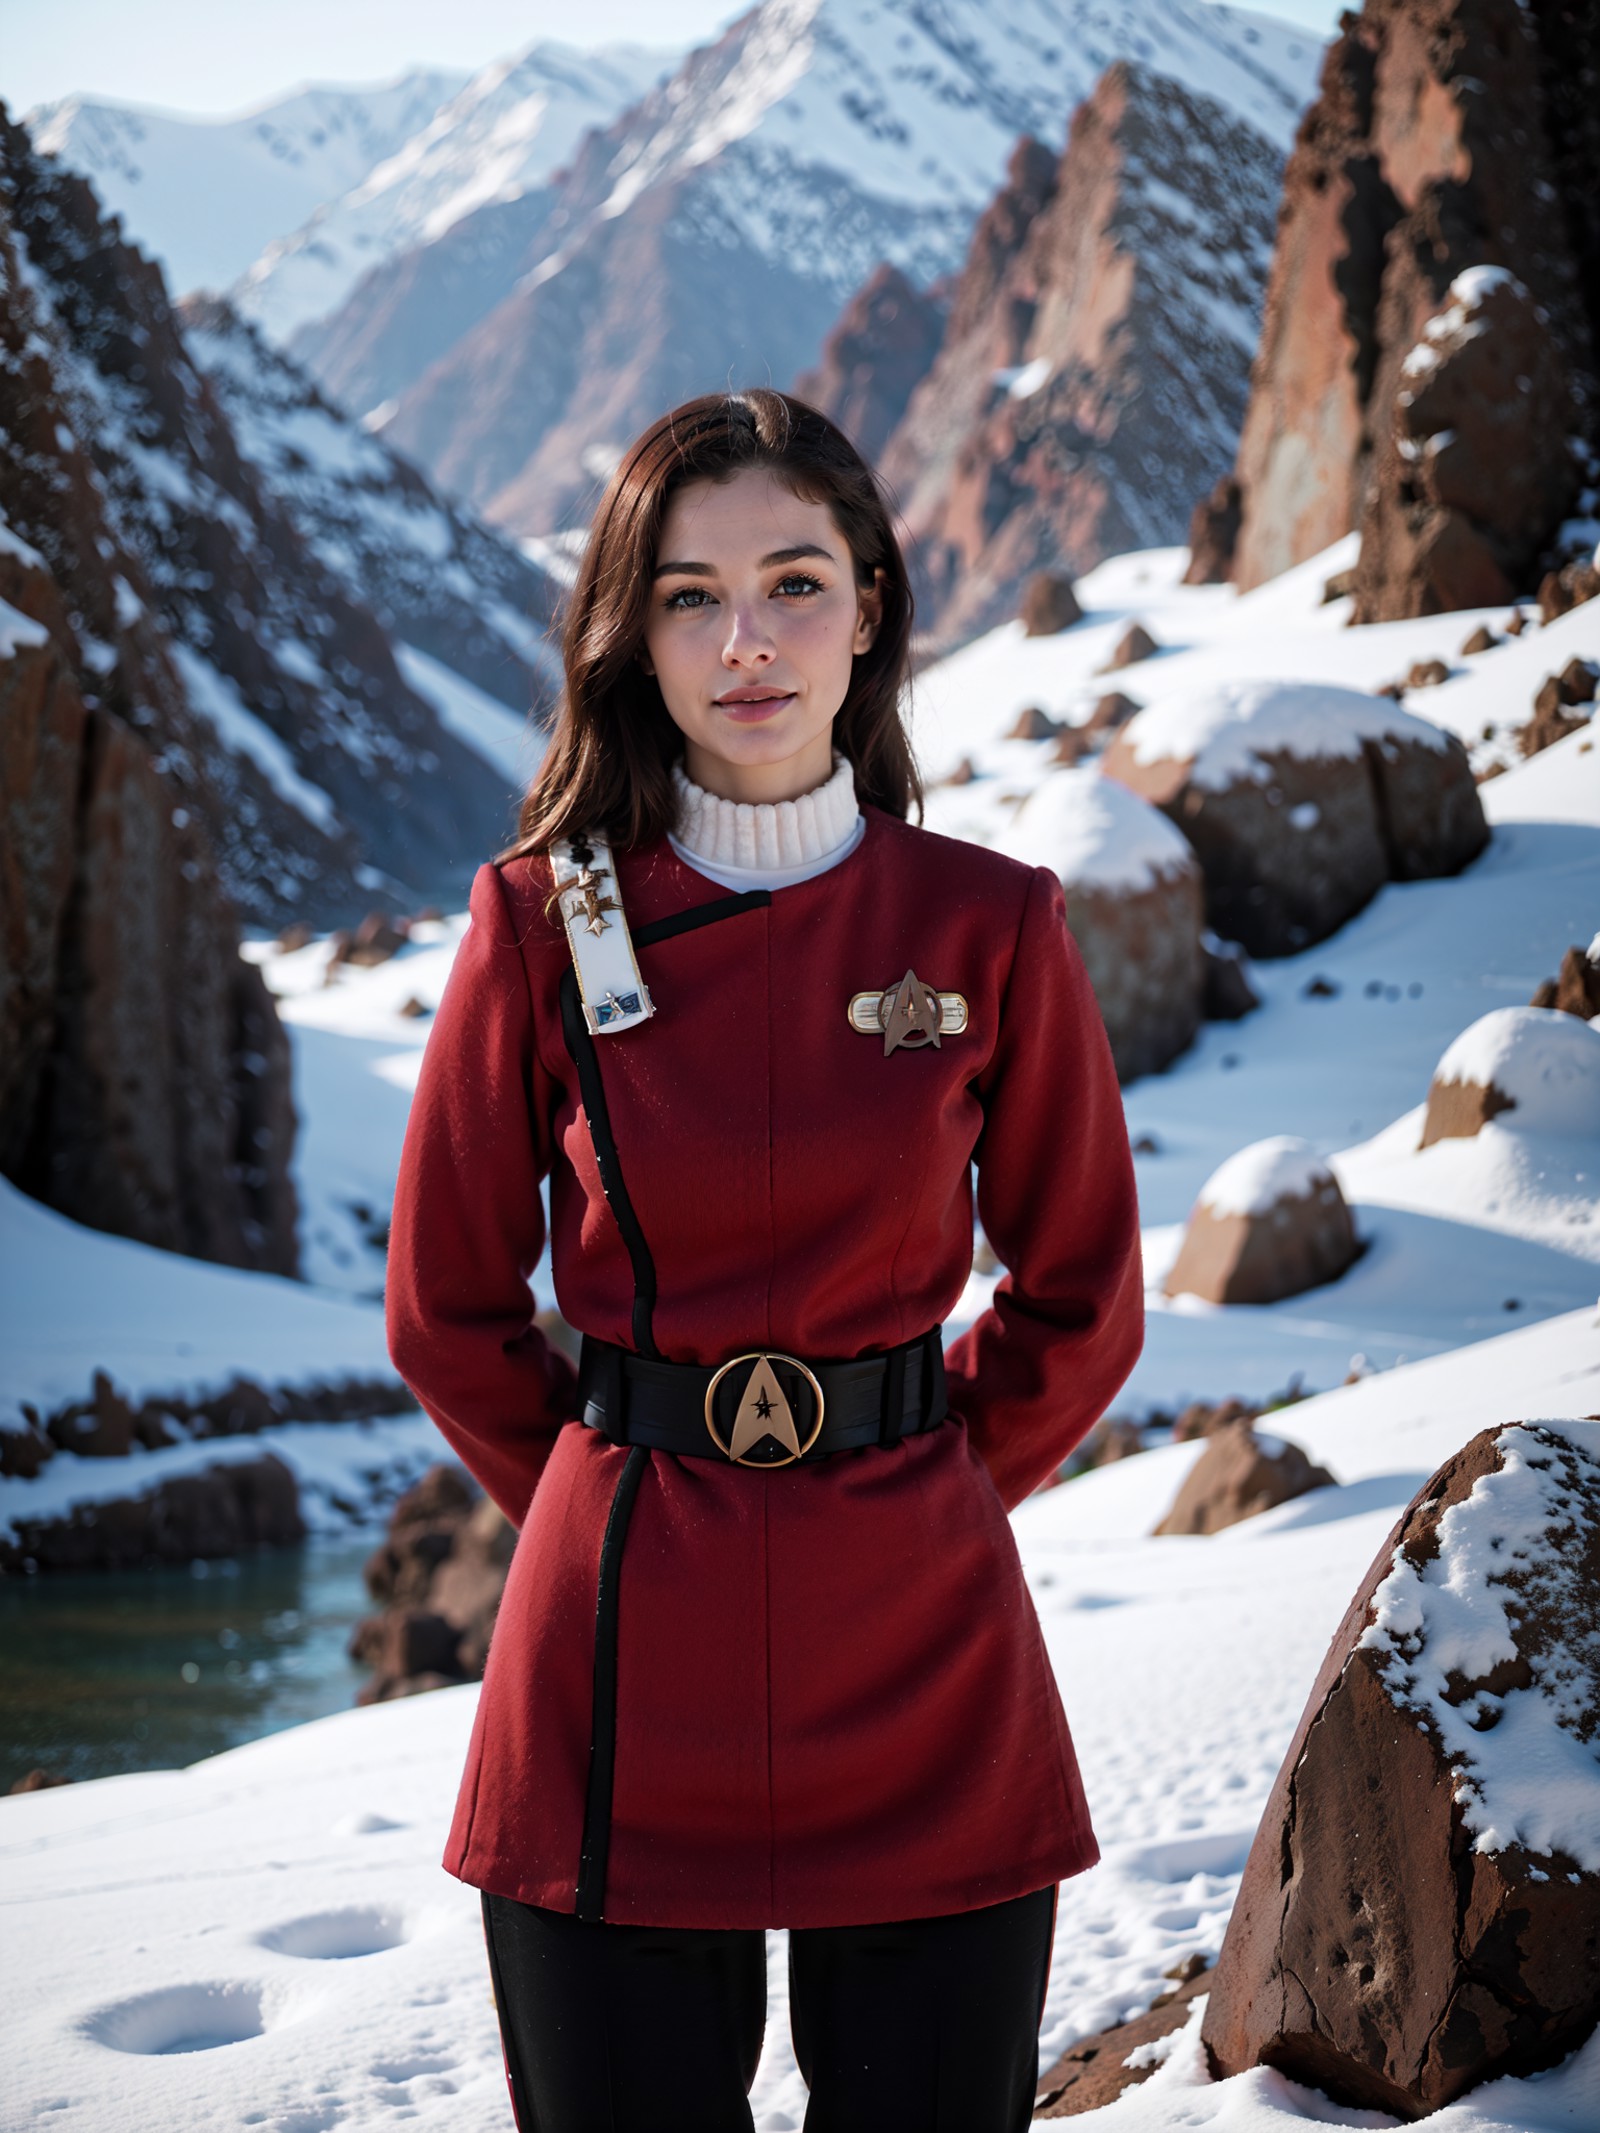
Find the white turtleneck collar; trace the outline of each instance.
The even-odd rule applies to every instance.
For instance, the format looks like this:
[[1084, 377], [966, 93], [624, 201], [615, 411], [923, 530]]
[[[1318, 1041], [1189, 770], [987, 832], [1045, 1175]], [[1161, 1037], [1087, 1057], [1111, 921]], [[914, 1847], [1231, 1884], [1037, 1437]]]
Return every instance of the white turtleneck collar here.
[[772, 803], [737, 803], [709, 793], [690, 780], [679, 762], [671, 771], [678, 802], [678, 820], [669, 840], [677, 854], [695, 869], [724, 886], [740, 890], [781, 887], [813, 877], [838, 864], [854, 850], [866, 826], [855, 793], [853, 765], [835, 753], [833, 772], [823, 784], [795, 799]]

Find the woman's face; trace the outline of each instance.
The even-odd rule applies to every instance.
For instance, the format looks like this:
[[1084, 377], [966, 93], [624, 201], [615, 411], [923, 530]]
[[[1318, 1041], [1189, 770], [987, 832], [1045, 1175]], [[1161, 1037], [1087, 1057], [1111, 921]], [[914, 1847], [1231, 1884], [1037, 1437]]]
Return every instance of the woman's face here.
[[693, 482], [671, 496], [662, 528], [640, 661], [658, 682], [668, 713], [685, 737], [685, 771], [704, 790], [741, 802], [794, 798], [827, 780], [831, 769], [832, 724], [850, 684], [853, 658], [870, 647], [881, 617], [882, 582], [865, 592], [857, 587], [850, 550], [824, 504], [801, 501], [769, 470], [746, 469], [722, 483]]

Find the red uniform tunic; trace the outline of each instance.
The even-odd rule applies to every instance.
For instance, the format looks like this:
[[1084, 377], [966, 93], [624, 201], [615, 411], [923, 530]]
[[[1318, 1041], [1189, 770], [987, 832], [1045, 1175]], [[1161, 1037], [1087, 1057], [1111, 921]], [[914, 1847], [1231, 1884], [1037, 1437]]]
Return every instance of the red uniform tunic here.
[[[653, 1337], [666, 1359], [712, 1365], [752, 1348], [839, 1360], [891, 1347], [936, 1326], [958, 1302], [971, 1262], [973, 1200], [1006, 1273], [984, 1316], [948, 1351], [950, 1422], [924, 1435], [772, 1471], [650, 1451], [626, 1536], [616, 1623], [616, 1734], [605, 1917], [622, 1922], [695, 1927], [824, 1926], [942, 1914], [1001, 1901], [1073, 1874], [1097, 1856], [1075, 1758], [1005, 1511], [1051, 1473], [1104, 1409], [1136, 1359], [1143, 1327], [1138, 1232], [1129, 1147], [1108, 1046], [1053, 875], [866, 809], [865, 836], [836, 868], [638, 950], [655, 1019], [593, 1042], [625, 1188], [658, 1274]], [[527, 1278], [545, 1241], [539, 1182], [550, 1173], [552, 1268], [563, 1315], [587, 1334], [633, 1347], [635, 1264], [603, 1187], [557, 994], [570, 960], [542, 860], [480, 870], [465, 935], [425, 1055], [401, 1166], [390, 1249], [389, 1326], [395, 1363], [466, 1463], [519, 1527], [445, 1865], [480, 1889], [572, 1912], [590, 1759], [599, 1553], [627, 1450], [575, 1421], [574, 1376], [531, 1326]], [[893, 1053], [846, 1021], [852, 994], [895, 986], [907, 970], [969, 1002], [965, 1033]], [[660, 842], [618, 859], [622, 898], [633, 930], [727, 895]]]

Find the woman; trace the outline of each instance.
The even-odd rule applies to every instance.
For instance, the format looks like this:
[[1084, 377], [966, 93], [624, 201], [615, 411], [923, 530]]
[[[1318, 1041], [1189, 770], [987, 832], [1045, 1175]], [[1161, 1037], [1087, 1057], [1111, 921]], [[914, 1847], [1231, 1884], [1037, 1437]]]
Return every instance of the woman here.
[[[565, 628], [566, 697], [511, 854], [477, 874], [466, 933], [428, 1047], [405, 1145], [390, 1248], [389, 1331], [397, 1367], [519, 1531], [445, 1864], [480, 1891], [517, 2124], [549, 2133], [744, 2129], [765, 2015], [764, 1928], [790, 1928], [791, 2020], [814, 2133], [1004, 2133], [1029, 2121], [1057, 1883], [1097, 1857], [1076, 1763], [1005, 1513], [1057, 1469], [1132, 1367], [1142, 1333], [1138, 1238], [1129, 1150], [1107, 1042], [1051, 874], [907, 825], [918, 787], [900, 717], [912, 611], [905, 571], [874, 476], [832, 423], [781, 393], [697, 399], [652, 426], [624, 457], [599, 507]], [[584, 1345], [577, 1377], [533, 1328], [527, 1278], [545, 1242], [539, 1183], [548, 1174], [555, 1288]], [[1007, 1271], [991, 1307], [942, 1358], [939, 1331], [969, 1275], [975, 1162], [979, 1217]]]

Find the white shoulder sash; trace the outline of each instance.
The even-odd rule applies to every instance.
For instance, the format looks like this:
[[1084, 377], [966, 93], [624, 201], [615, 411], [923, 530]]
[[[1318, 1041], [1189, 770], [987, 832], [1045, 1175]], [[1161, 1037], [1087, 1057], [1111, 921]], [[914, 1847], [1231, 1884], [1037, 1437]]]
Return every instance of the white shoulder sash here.
[[574, 963], [584, 1020], [591, 1034], [611, 1033], [632, 1027], [649, 1018], [656, 1011], [639, 971], [621, 900], [609, 844], [597, 835], [578, 835], [554, 845], [551, 855], [560, 911]]

